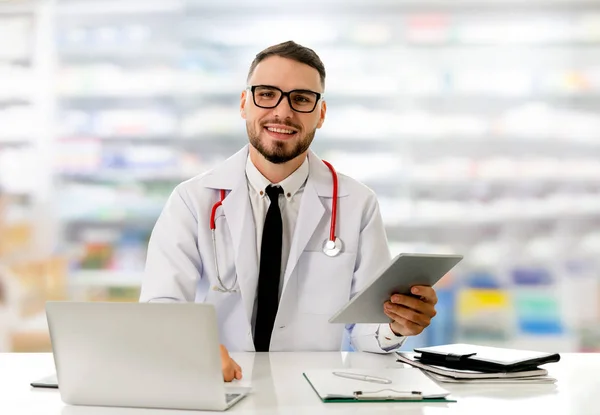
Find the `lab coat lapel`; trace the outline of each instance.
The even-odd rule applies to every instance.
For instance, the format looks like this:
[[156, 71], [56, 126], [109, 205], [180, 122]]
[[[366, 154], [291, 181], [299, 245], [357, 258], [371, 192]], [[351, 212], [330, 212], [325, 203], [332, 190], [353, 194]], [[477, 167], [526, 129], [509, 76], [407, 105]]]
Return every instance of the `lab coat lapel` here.
[[214, 170], [210, 176], [206, 178], [206, 186], [211, 188], [231, 190], [222, 203], [222, 207], [231, 236], [233, 245], [235, 266], [242, 298], [247, 315], [249, 325], [251, 321], [258, 277], [258, 265], [256, 241], [256, 231], [248, 191], [245, 169], [248, 153], [248, 146], [246, 146]]
[[258, 276], [258, 266], [256, 240], [256, 233], [254, 221], [251, 209], [245, 177], [243, 175], [244, 180], [239, 183], [224, 200], [222, 204], [233, 242], [233, 247], [235, 255], [235, 266], [240, 287], [241, 294], [247, 314], [249, 324], [251, 320]]
[[324, 188], [331, 194], [331, 185], [327, 186], [322, 182], [328, 179], [327, 175], [329, 171], [318, 157], [313, 153], [309, 151], [309, 175], [304, 190], [292, 241], [286, 269], [284, 276], [284, 290], [303, 252], [312, 236], [326, 213], [326, 209], [320, 196]]
[[284, 290], [289, 279], [297, 264], [302, 253], [323, 217], [326, 210], [317, 192], [312, 183], [308, 180], [304, 190], [294, 234], [292, 240], [286, 271], [284, 275]]
[[[329, 219], [329, 208], [333, 194], [333, 184], [331, 172], [319, 157], [313, 152], [309, 150], [308, 156], [309, 162], [309, 176], [306, 183], [294, 232], [290, 249], [290, 253], [284, 277], [284, 290], [296, 267], [299, 259], [318, 226], [330, 226], [329, 220], [324, 220], [324, 217]], [[343, 181], [338, 180], [338, 198], [348, 196], [348, 190]]]

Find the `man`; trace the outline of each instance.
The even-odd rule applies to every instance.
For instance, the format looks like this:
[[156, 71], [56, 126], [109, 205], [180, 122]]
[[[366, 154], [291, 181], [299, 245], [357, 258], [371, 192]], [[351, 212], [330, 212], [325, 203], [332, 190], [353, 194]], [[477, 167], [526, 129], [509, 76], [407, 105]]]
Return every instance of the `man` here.
[[241, 93], [240, 112], [245, 121], [250, 144], [216, 168], [178, 185], [170, 197], [152, 232], [140, 301], [194, 301], [214, 304], [218, 317], [225, 380], [241, 377], [241, 368], [229, 357], [228, 350], [272, 351], [307, 350], [341, 350], [345, 335], [355, 350], [383, 353], [399, 349], [406, 337], [421, 333], [435, 315], [436, 293], [431, 287], [412, 287], [416, 297], [394, 295], [384, 306], [391, 324], [358, 324], [345, 327], [328, 323], [329, 317], [341, 307], [391, 260], [383, 223], [375, 195], [369, 188], [339, 173], [336, 235], [342, 242], [341, 252], [334, 257], [323, 254], [323, 243], [329, 239], [333, 197], [333, 176], [329, 169], [309, 148], [316, 132], [324, 123], [327, 107], [324, 99], [325, 71], [323, 64], [314, 51], [290, 41], [270, 47], [259, 53], [251, 64], [245, 90]]

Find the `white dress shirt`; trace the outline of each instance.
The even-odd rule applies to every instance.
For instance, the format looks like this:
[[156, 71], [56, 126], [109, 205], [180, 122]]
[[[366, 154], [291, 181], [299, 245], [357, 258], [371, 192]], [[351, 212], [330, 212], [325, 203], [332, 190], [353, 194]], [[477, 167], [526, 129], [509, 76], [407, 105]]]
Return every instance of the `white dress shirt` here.
[[[284, 193], [279, 195], [279, 205], [282, 217], [282, 253], [279, 292], [279, 296], [281, 296], [285, 271], [289, 255], [290, 248], [299, 211], [302, 196], [309, 173], [309, 163], [307, 157], [301, 166], [289, 176], [279, 183], [272, 183], [261, 174], [248, 156], [245, 169], [251, 206], [255, 224], [258, 261], [260, 264], [260, 257], [263, 229], [266, 216], [271, 201], [265, 191], [267, 186], [273, 185], [282, 187]], [[388, 324], [381, 324], [377, 334], [378, 341], [383, 350], [393, 350], [398, 348], [404, 343], [405, 337], [395, 335]], [[252, 329], [254, 332], [257, 310], [257, 299], [255, 301], [252, 317]]]
[[272, 183], [261, 174], [248, 157], [246, 167], [246, 172], [250, 201], [256, 229], [257, 254], [260, 261], [260, 255], [262, 243], [262, 236], [267, 212], [271, 202], [265, 190], [269, 185], [280, 186], [283, 190], [283, 194], [279, 194], [279, 206], [282, 218], [282, 250], [279, 295], [281, 295], [283, 284], [283, 280], [295, 227], [299, 211], [301, 199], [309, 171], [309, 165], [307, 157], [300, 167], [280, 183]]

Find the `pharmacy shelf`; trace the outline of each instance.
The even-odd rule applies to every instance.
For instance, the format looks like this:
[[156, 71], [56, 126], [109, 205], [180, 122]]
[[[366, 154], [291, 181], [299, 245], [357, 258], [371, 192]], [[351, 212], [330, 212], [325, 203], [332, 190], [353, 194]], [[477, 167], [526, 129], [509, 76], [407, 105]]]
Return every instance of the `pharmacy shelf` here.
[[35, 12], [37, 4], [39, 0], [18, 0], [14, 1], [2, 0], [0, 3], [0, 17], [5, 17], [9, 16], [11, 17], [17, 15], [29, 15]]
[[0, 148], [13, 147], [22, 147], [29, 146], [33, 144], [31, 140], [17, 139], [0, 139]]
[[137, 66], [143, 65], [147, 66], [162, 65], [170, 61], [174, 65], [179, 64], [181, 59], [185, 56], [183, 50], [176, 44], [168, 47], [164, 46], [157, 47], [142, 44], [122, 47], [121, 49], [91, 48], [76, 49], [71, 47], [60, 49], [61, 61], [61, 65], [68, 66], [75, 64], [101, 62], [112, 62], [116, 64], [122, 64], [126, 65], [133, 64]]
[[[489, 7], [497, 7], [510, 10], [521, 7], [538, 7], [543, 9], [557, 7], [580, 8], [589, 6], [594, 7], [600, 6], [600, 0], [474, 0], [458, 0], [454, 1], [438, 0], [375, 0], [365, 3], [361, 0], [330, 0], [325, 4], [319, 0], [306, 0], [303, 4], [335, 7], [342, 6], [351, 8], [355, 7], [363, 11], [379, 7], [391, 8], [395, 11], [414, 8], [431, 7], [437, 10], [457, 10], [462, 12], [464, 8], [473, 9], [485, 9]], [[247, 6], [262, 12], [274, 6], [287, 7], [286, 1], [272, 0], [222, 0], [217, 4], [208, 4], [202, 0], [186, 0], [185, 4], [189, 7], [193, 6], [216, 10], [220, 8], [227, 9], [233, 6]]]
[[121, 230], [124, 229], [143, 229], [151, 230], [153, 227], [158, 217], [158, 214], [154, 216], [125, 218], [113, 218], [115, 219], [99, 217], [77, 218], [72, 219], [68, 218], [63, 218], [63, 226], [70, 228], [109, 228]]
[[22, 106], [29, 105], [31, 104], [31, 100], [32, 99], [23, 97], [17, 98], [9, 98], [1, 97], [0, 95], [0, 109], [4, 107], [17, 106]]
[[143, 274], [138, 271], [101, 270], [78, 270], [78, 271], [71, 273], [69, 277], [69, 285], [73, 287], [79, 287], [83, 286], [88, 287], [92, 286], [103, 287], [137, 287], [141, 286]]

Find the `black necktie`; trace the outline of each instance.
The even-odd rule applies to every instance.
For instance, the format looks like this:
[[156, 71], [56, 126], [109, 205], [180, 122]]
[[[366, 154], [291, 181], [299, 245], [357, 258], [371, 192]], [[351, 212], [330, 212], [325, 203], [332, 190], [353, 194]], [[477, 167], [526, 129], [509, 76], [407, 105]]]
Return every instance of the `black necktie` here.
[[259, 278], [257, 292], [257, 313], [255, 327], [254, 342], [256, 352], [269, 351], [271, 336], [278, 307], [282, 249], [282, 220], [277, 197], [284, 192], [281, 187], [267, 186], [266, 192], [271, 202], [267, 212], [263, 230], [261, 246]]

